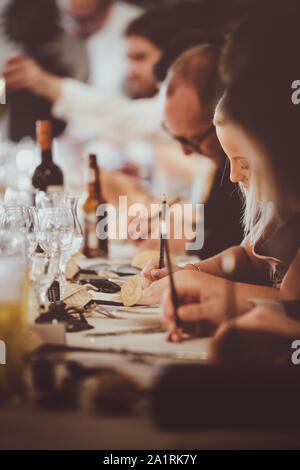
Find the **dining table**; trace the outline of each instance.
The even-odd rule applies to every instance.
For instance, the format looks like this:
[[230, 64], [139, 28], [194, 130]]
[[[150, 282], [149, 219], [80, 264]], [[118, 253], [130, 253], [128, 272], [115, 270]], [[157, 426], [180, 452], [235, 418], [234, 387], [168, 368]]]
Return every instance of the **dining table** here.
[[[198, 368], [211, 366], [210, 338], [186, 338], [180, 343], [169, 343], [161, 320], [162, 310], [159, 305], [126, 307], [112, 296], [112, 302], [102, 301], [105, 296], [98, 292], [90, 291], [94, 301], [85, 316], [88, 327], [80, 331], [67, 332], [64, 324], [54, 321], [50, 324], [36, 324], [36, 306], [32, 297], [28, 320], [31, 340], [33, 344], [27, 357], [25, 377], [26, 383], [26, 399], [11, 401], [8, 405], [0, 407], [0, 449], [84, 449], [88, 450], [139, 449], [169, 449], [269, 449], [300, 448], [300, 429], [251, 429], [224, 423], [211, 427], [174, 426], [174, 419], [169, 422], [163, 411], [170, 406], [174, 394], [180, 407], [181, 396], [183, 408], [188, 396], [183, 392], [180, 374], [172, 389], [164, 394], [161, 384], [167, 371], [191, 368], [191, 377]], [[114, 246], [108, 261], [112, 267], [116, 265], [130, 265], [131, 255], [125, 245]], [[94, 266], [104, 260], [81, 260], [81, 267]], [[182, 256], [179, 263], [194, 262], [193, 258]], [[125, 282], [126, 278], [120, 278], [120, 285]]]

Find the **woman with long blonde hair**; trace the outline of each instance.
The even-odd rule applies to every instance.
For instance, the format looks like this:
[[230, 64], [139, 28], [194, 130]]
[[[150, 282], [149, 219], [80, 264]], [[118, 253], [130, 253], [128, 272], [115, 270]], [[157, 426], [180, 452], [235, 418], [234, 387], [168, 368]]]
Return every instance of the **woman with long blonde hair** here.
[[[300, 298], [300, 147], [299, 126], [300, 109], [291, 102], [291, 84], [300, 74], [300, 65], [295, 58], [282, 52], [290, 50], [299, 42], [300, 37], [297, 21], [300, 6], [293, 0], [282, 9], [266, 0], [260, 3], [232, 33], [223, 56], [222, 71], [226, 81], [227, 89], [216, 110], [215, 123], [219, 140], [231, 163], [231, 180], [240, 183], [246, 196], [244, 223], [247, 234], [243, 244], [196, 265], [189, 265], [174, 275], [181, 305], [178, 311], [185, 330], [198, 335], [210, 334], [232, 314], [236, 316], [244, 315], [256, 304], [269, 304], [263, 310], [264, 317], [272, 302], [270, 322], [264, 320], [263, 324], [266, 329], [278, 328], [286, 332], [299, 331], [300, 323], [287, 317], [286, 313], [277, 302], [288, 300], [293, 302]], [[145, 285], [152, 283], [144, 292], [143, 301], [162, 300], [162, 295], [168, 286], [168, 279], [152, 282], [166, 275], [166, 271], [157, 271], [155, 260], [146, 267], [143, 274]], [[164, 298], [165, 323], [176, 341], [176, 331], [173, 319], [173, 309], [169, 291]], [[247, 319], [246, 315], [235, 321], [244, 323]], [[233, 302], [228, 302], [228, 292], [232, 292]], [[254, 310], [255, 314], [262, 311], [259, 307]], [[260, 323], [254, 320], [254, 328]], [[285, 33], [278, 35], [280, 29]], [[280, 312], [279, 317], [274, 312]]]

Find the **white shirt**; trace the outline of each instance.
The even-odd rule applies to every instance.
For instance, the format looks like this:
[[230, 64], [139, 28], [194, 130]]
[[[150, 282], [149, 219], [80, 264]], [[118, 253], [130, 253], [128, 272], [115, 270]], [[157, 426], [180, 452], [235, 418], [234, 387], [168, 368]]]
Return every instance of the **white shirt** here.
[[116, 2], [111, 6], [107, 20], [102, 28], [91, 36], [86, 42], [88, 52], [90, 68], [89, 83], [95, 86], [102, 91], [113, 95], [121, 93], [123, 82], [127, 74], [126, 45], [126, 39], [123, 34], [129, 24], [142, 13], [142, 9], [136, 6], [121, 2]]
[[69, 124], [69, 130], [83, 139], [88, 139], [98, 136], [119, 144], [134, 140], [143, 140], [151, 142], [170, 142], [171, 139], [162, 128], [164, 100], [163, 96], [159, 95], [153, 98], [133, 100], [125, 97], [114, 97], [108, 96], [100, 90], [72, 79], [65, 79], [62, 83], [61, 93], [59, 98], [52, 109], [52, 113], [57, 117], [67, 120]]

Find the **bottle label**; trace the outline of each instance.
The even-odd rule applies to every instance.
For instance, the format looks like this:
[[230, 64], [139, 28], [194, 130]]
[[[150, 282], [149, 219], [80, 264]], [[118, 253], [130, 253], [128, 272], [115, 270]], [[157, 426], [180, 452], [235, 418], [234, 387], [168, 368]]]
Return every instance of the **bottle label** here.
[[96, 183], [96, 173], [95, 169], [89, 169], [89, 183]]
[[98, 247], [99, 242], [96, 231], [97, 226], [98, 222], [98, 217], [94, 214], [86, 214], [85, 217], [84, 221], [85, 229], [85, 242], [86, 246], [90, 249], [97, 249]]

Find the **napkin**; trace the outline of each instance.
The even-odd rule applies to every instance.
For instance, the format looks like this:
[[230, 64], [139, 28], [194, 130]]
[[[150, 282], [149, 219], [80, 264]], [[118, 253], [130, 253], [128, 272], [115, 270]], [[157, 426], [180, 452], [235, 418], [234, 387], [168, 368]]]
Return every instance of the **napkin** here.
[[90, 284], [79, 285], [71, 283], [67, 283], [64, 294], [63, 301], [69, 307], [77, 307], [82, 308], [93, 299], [93, 295], [90, 291], [96, 291], [96, 288]]
[[79, 260], [81, 260], [85, 258], [84, 254], [78, 253], [73, 256], [70, 259], [67, 263], [66, 268], [66, 278], [70, 280], [73, 279], [80, 270], [79, 263], [78, 265]]

